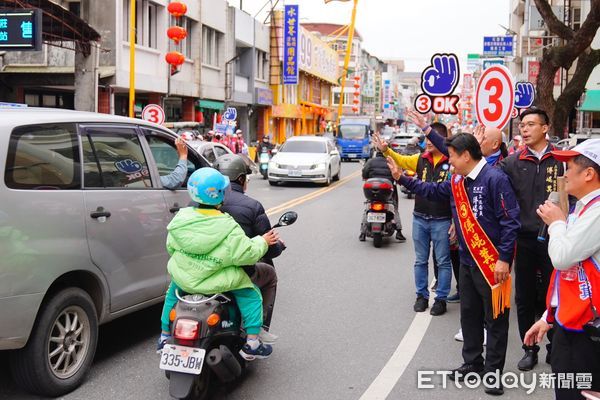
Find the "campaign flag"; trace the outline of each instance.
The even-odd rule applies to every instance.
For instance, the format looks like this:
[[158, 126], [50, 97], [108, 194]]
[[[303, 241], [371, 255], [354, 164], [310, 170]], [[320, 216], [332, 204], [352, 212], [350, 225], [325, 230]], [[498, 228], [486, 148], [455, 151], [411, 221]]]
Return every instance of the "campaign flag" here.
[[283, 84], [298, 84], [298, 50], [299, 24], [298, 5], [285, 5], [284, 12], [284, 31], [283, 35], [284, 43], [283, 66]]

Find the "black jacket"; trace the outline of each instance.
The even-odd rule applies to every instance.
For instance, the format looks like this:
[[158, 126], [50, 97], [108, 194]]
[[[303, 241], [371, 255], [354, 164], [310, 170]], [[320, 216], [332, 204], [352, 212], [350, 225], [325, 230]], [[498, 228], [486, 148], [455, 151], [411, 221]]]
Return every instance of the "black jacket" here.
[[[232, 216], [245, 232], [246, 236], [252, 238], [256, 236], [261, 236], [272, 229], [270, 222], [261, 203], [243, 193], [243, 187], [239, 184], [235, 182], [231, 182], [231, 190], [226, 191], [223, 203], [220, 210]], [[272, 259], [280, 255], [286, 247], [279, 241], [276, 245], [271, 245], [262, 260], [273, 265]]]
[[[417, 163], [416, 178], [424, 182], [429, 182], [440, 183], [448, 180], [450, 175], [449, 170], [450, 166], [445, 155], [434, 167], [434, 161], [433, 157], [429, 152], [425, 152], [419, 158]], [[433, 201], [418, 194], [415, 197], [413, 214], [426, 219], [450, 219], [452, 216], [450, 202], [446, 201]]]
[[386, 158], [381, 155], [377, 155], [377, 156], [368, 160], [365, 164], [362, 170], [362, 178], [366, 180], [372, 178], [383, 178], [388, 179], [393, 182], [396, 182], [393, 178], [392, 174], [387, 164]]
[[536, 213], [537, 208], [544, 203], [552, 191], [557, 191], [557, 177], [562, 176], [564, 172], [563, 163], [556, 160], [550, 153], [555, 148], [550, 144], [541, 160], [540, 160], [527, 148], [511, 155], [500, 162], [499, 167], [509, 176], [519, 204], [521, 225], [520, 236], [536, 236], [543, 222]]

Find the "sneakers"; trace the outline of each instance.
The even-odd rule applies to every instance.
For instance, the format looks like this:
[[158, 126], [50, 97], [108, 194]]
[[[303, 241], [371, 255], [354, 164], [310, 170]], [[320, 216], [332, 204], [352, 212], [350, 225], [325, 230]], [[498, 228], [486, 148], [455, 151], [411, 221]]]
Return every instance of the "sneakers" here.
[[169, 335], [161, 333], [161, 335], [159, 338], [157, 345], [157, 353], [160, 354], [162, 353], [162, 350], [167, 342], [171, 337], [171, 335]]
[[252, 361], [256, 359], [266, 359], [271, 355], [272, 351], [272, 346], [266, 344], [260, 343], [256, 349], [252, 349], [248, 343], [246, 343], [239, 352], [241, 357], [248, 361]]
[[398, 229], [396, 233], [396, 240], [397, 240], [401, 243], [402, 243], [406, 242], [406, 238], [402, 233], [401, 229]]
[[430, 315], [437, 316], [445, 314], [447, 310], [446, 302], [442, 300], [435, 300], [435, 301], [430, 311]]
[[259, 338], [262, 343], [267, 344], [273, 344], [278, 340], [279, 336], [272, 333], [268, 331], [267, 332], [262, 326], [259, 334]]
[[[454, 337], [455, 340], [460, 342], [464, 342], [463, 334], [462, 333], [462, 329], [459, 329], [459, 330], [455, 336]], [[487, 344], [487, 331], [488, 330], [484, 329], [484, 339], [483, 346], [486, 346]]]
[[424, 312], [428, 307], [428, 301], [429, 300], [424, 297], [419, 295], [416, 300], [413, 308], [415, 312]]
[[460, 301], [460, 296], [458, 292], [455, 294], [450, 296], [446, 298], [447, 303], [459, 303]]

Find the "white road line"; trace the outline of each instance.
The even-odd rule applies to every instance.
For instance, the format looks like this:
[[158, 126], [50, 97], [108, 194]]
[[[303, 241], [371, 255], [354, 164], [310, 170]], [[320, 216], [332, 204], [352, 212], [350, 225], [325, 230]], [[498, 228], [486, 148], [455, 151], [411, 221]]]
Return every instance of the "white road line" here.
[[385, 400], [401, 377], [417, 351], [433, 317], [427, 312], [421, 312], [416, 314], [409, 328], [392, 356], [388, 361], [376, 378], [363, 394], [359, 400]]

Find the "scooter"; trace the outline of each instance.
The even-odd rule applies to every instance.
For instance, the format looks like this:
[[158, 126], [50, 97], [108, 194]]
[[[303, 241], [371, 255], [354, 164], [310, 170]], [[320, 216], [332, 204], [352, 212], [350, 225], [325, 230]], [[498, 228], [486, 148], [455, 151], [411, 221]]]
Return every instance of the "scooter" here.
[[383, 237], [388, 237], [393, 235], [396, 230], [394, 218], [394, 205], [392, 199], [394, 188], [393, 184], [390, 180], [382, 178], [372, 178], [365, 181], [363, 185], [363, 191], [366, 198], [365, 207], [366, 218], [363, 222], [362, 231], [368, 237], [372, 237], [373, 241], [374, 247], [378, 248], [382, 246]]
[[[159, 365], [169, 380], [169, 392], [172, 397], [178, 399], [192, 399], [201, 400], [206, 398], [215, 380], [223, 384], [231, 382], [239, 378], [246, 366], [247, 361], [240, 356], [239, 352], [246, 341], [246, 334], [241, 326], [241, 315], [233, 296], [226, 293], [220, 293], [209, 296], [201, 294], [186, 294], [176, 291], [178, 302], [170, 313], [171, 329], [171, 337], [163, 347]], [[290, 210], [281, 216], [278, 223], [273, 228], [291, 225], [297, 220], [297, 213]]]
[[259, 156], [259, 169], [262, 175], [265, 180], [268, 178], [268, 165], [271, 157], [267, 149], [263, 148]]

